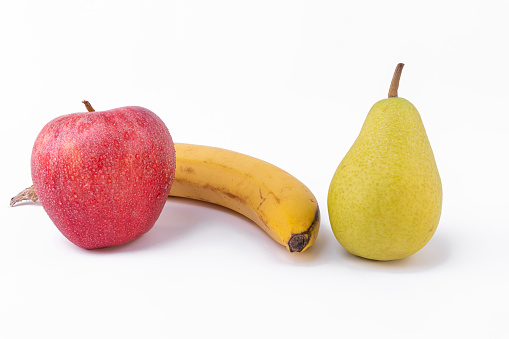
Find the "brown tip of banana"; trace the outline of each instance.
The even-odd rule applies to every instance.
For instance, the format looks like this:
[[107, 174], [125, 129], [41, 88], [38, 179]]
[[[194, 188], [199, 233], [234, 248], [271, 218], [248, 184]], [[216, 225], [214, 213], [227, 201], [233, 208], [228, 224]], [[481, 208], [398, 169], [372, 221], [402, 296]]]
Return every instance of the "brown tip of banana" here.
[[288, 242], [288, 244], [290, 252], [301, 252], [307, 245], [309, 241], [309, 231], [308, 231], [297, 234], [293, 234]]
[[317, 208], [314, 219], [307, 231], [295, 234], [293, 233], [288, 242], [288, 248], [290, 252], [302, 252], [308, 245], [311, 239], [315, 227], [319, 227], [320, 221], [320, 213], [318, 208]]

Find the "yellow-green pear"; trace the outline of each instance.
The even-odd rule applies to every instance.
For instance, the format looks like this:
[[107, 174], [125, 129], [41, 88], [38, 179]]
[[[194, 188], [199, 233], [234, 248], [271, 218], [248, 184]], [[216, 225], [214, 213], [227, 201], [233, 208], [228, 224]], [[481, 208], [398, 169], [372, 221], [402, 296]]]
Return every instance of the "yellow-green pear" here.
[[398, 64], [389, 91], [389, 98], [376, 102], [371, 109], [356, 140], [338, 167], [332, 179], [328, 194], [328, 209], [331, 226], [335, 236], [340, 244], [353, 255], [375, 260], [393, 260], [408, 257], [423, 248], [434, 235], [440, 219], [442, 202], [442, 185], [432, 149], [420, 116], [417, 110], [408, 100], [398, 97], [397, 93], [403, 64]]

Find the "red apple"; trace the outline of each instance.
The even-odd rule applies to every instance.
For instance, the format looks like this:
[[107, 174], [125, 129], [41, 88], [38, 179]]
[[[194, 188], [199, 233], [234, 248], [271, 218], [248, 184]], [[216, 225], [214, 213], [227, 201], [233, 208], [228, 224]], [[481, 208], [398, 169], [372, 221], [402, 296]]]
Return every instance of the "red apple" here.
[[158, 116], [149, 110], [141, 107], [123, 107], [105, 111], [94, 112], [88, 102], [84, 102], [90, 112], [69, 114], [57, 118], [49, 122], [38, 135], [33, 148], [31, 160], [32, 179], [37, 196], [50, 218], [63, 235], [79, 247], [90, 249], [121, 245], [139, 237], [151, 229], [161, 213], [173, 182], [175, 171], [175, 150], [171, 136], [166, 126]]

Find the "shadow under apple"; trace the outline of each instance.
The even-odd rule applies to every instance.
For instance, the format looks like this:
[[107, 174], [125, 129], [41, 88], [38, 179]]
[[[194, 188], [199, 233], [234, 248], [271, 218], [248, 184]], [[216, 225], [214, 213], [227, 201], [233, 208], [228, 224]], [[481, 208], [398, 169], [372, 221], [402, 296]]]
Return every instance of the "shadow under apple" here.
[[[243, 228], [242, 232], [255, 236], [259, 236], [267, 240], [266, 246], [270, 246], [277, 250], [287, 251], [284, 247], [278, 244], [261, 230], [256, 224], [244, 216], [224, 207], [209, 203], [195, 200], [175, 197], [169, 197], [162, 212], [152, 229], [142, 236], [124, 245], [92, 250], [93, 252], [102, 253], [114, 253], [132, 251], [139, 251], [155, 249], [163, 246], [171, 246], [187, 237], [191, 237], [192, 233], [204, 231], [203, 228], [209, 226], [208, 220], [213, 217], [216, 211], [220, 211], [222, 216], [224, 214], [228, 217], [238, 218], [242, 222], [243, 226], [252, 226], [252, 228]], [[220, 222], [219, 218], [216, 220], [211, 220], [211, 222]], [[226, 244], [228, 240], [223, 238]]]
[[190, 200], [177, 198], [169, 198], [166, 202], [164, 207], [158, 219], [153, 227], [146, 233], [140, 237], [129, 242], [123, 245], [103, 248], [91, 250], [92, 252], [103, 253], [135, 251], [139, 251], [151, 249], [161, 246], [170, 246], [170, 243], [178, 241], [184, 235], [193, 231], [194, 226], [200, 222], [200, 218], [196, 214], [193, 206], [201, 203]]

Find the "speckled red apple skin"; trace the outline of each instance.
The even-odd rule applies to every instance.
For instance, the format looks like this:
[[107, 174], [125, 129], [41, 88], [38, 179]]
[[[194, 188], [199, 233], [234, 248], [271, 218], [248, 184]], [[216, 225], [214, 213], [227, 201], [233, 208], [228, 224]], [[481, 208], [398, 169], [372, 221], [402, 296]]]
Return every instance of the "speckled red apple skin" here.
[[32, 179], [36, 193], [44, 209], [52, 221], [65, 237], [78, 246], [87, 249], [93, 249], [124, 244], [139, 237], [151, 229], [162, 211], [173, 182], [175, 171], [175, 148], [167, 127], [157, 115], [145, 108], [132, 106], [118, 108], [106, 111], [68, 114], [50, 121], [38, 135], [33, 148], [31, 160]]

